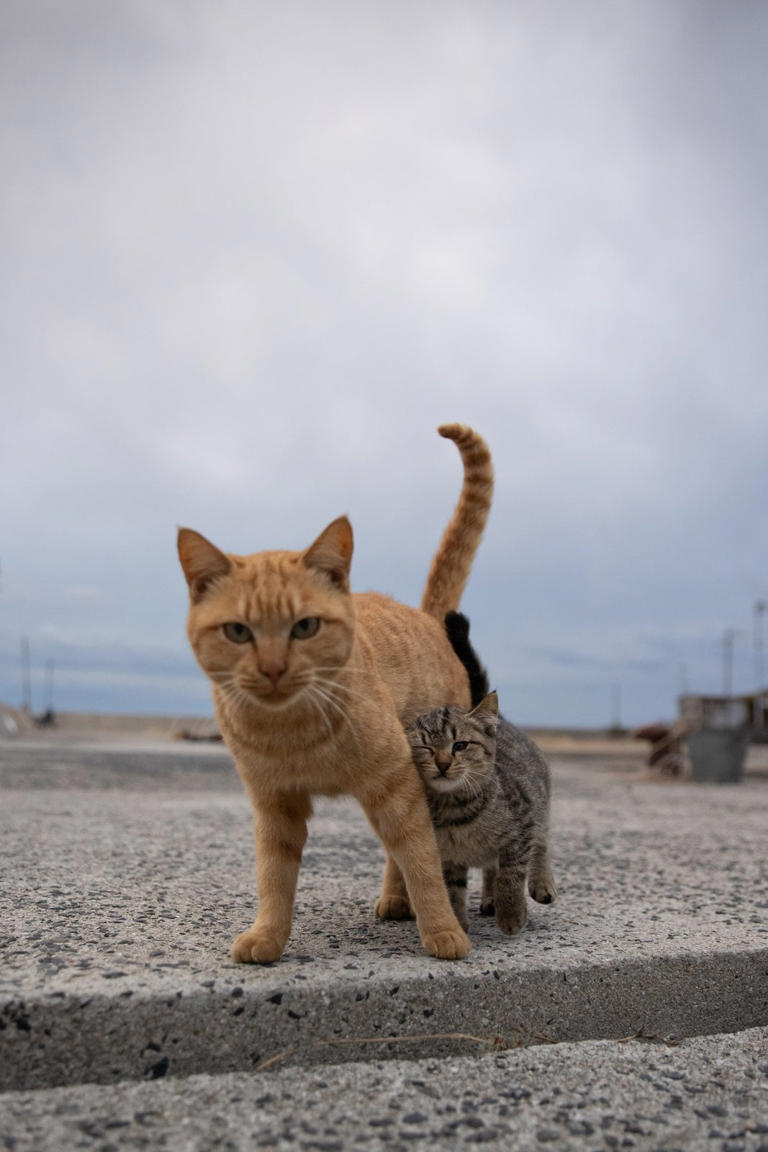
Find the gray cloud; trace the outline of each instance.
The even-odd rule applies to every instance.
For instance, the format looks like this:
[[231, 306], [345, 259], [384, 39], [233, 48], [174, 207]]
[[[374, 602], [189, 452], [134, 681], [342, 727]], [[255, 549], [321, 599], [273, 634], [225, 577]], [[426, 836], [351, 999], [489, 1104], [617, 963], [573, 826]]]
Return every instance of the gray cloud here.
[[340, 511], [351, 513], [356, 533], [355, 583], [415, 600], [459, 484], [456, 456], [433, 432], [444, 418], [470, 421], [492, 442], [499, 480], [494, 512], [465, 602], [478, 644], [521, 721], [607, 721], [612, 683], [621, 681], [629, 720], [672, 711], [682, 663], [695, 687], [719, 687], [719, 638], [727, 625], [739, 626], [737, 684], [749, 684], [751, 604], [766, 594], [766, 268], [766, 10], [761, 4], [639, 3], [434, 5], [44, 3], [3, 5], [0, 71], [4, 184], [0, 280], [5, 380], [0, 438], [3, 492], [0, 698], [15, 700], [18, 633], [29, 632], [37, 655], [71, 662], [70, 706], [93, 703], [91, 671], [114, 669], [113, 652], [136, 679], [99, 694], [101, 706], [176, 709], [201, 705], [175, 675], [195, 677], [183, 634], [184, 589], [173, 551], [174, 526], [188, 522], [231, 550], [303, 546]]

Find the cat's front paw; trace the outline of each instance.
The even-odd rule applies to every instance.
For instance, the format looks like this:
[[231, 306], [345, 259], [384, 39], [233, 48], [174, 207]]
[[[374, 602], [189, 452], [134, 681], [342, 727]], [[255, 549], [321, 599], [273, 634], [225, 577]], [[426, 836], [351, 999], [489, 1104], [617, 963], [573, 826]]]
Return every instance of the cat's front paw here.
[[527, 923], [527, 910], [524, 896], [521, 901], [513, 903], [506, 903], [501, 907], [497, 901], [496, 908], [496, 921], [499, 928], [505, 935], [517, 935]]
[[375, 913], [378, 918], [386, 920], [396, 920], [413, 919], [414, 917], [408, 898], [400, 895], [381, 895], [375, 907]]
[[249, 963], [268, 964], [277, 961], [282, 954], [284, 947], [284, 942], [276, 936], [264, 930], [252, 928], [238, 936], [233, 943], [231, 953], [233, 961], [241, 963]]
[[533, 899], [539, 903], [548, 904], [555, 901], [557, 894], [557, 888], [553, 877], [550, 875], [533, 878], [529, 881], [529, 892]]
[[485, 897], [481, 900], [480, 907], [480, 913], [484, 916], [494, 916], [495, 912], [495, 903], [493, 897]]
[[441, 959], [459, 959], [465, 957], [471, 949], [472, 945], [466, 933], [460, 929], [458, 930], [445, 930], [423, 935], [422, 940], [425, 951], [431, 955]]

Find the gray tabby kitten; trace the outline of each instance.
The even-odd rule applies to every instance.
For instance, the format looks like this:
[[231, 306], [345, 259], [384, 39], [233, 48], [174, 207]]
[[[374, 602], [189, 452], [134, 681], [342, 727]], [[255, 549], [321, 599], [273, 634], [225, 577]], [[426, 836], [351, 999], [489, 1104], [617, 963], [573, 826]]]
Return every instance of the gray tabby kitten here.
[[548, 854], [550, 779], [549, 769], [535, 743], [498, 713], [497, 693], [488, 693], [487, 675], [469, 641], [469, 623], [462, 614], [448, 613], [445, 626], [454, 649], [468, 670], [474, 707], [469, 713], [452, 705], [419, 716], [407, 729], [415, 763], [423, 779], [452, 906], [464, 929], [468, 926], [466, 903], [468, 867], [483, 868], [481, 913], [495, 916], [499, 928], [508, 935], [519, 932], [527, 922], [526, 879], [531, 896], [540, 903], [551, 903], [557, 894]]

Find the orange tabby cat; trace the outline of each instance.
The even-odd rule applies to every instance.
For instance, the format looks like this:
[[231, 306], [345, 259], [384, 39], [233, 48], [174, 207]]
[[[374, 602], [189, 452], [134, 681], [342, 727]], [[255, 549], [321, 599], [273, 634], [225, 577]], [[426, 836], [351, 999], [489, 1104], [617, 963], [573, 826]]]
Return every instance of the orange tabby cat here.
[[467, 674], [448, 641], [442, 622], [446, 611], [457, 608], [489, 510], [493, 483], [490, 455], [484, 441], [470, 428], [452, 424], [439, 427], [439, 434], [456, 442], [465, 465], [462, 494], [433, 561], [420, 611], [375, 593], [351, 595], [348, 580], [353, 547], [351, 526], [344, 516], [332, 522], [305, 552], [269, 551], [242, 557], [224, 553], [192, 529], [180, 528], [177, 548], [190, 591], [188, 635], [197, 660], [212, 682], [216, 717], [254, 808], [259, 901], [255, 924], [234, 940], [233, 959], [267, 964], [280, 958], [289, 936], [295, 890], [313, 795], [355, 795], [389, 854], [377, 914], [384, 918], [405, 918], [414, 910], [425, 950], [441, 958], [466, 956], [471, 944], [455, 917], [443, 882], [440, 859], [421, 782], [402, 725], [437, 705], [470, 706]]

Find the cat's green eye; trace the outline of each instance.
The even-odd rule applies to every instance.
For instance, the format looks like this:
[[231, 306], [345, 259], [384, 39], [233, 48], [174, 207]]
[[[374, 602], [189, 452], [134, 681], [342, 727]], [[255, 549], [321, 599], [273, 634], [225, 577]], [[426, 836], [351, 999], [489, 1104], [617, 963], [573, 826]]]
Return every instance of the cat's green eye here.
[[315, 635], [320, 627], [320, 619], [316, 617], [308, 617], [297, 621], [291, 629], [290, 636], [296, 639], [306, 639]]
[[229, 622], [222, 625], [222, 630], [226, 638], [232, 642], [238, 644], [243, 644], [253, 640], [253, 634], [247, 626], [239, 622]]
[[458, 752], [464, 751], [468, 746], [469, 741], [458, 741], [453, 744], [452, 750], [454, 754]]

